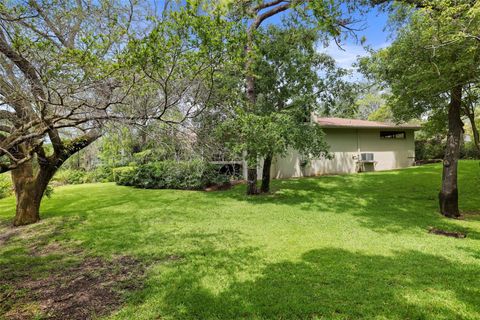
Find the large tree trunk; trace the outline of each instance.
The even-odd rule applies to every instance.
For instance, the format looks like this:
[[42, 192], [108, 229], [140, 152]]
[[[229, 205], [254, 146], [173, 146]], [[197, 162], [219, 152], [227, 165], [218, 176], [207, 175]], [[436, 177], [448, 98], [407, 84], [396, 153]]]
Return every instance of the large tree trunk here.
[[247, 171], [247, 195], [255, 195], [259, 193], [258, 191], [257, 184], [257, 169], [256, 167], [252, 168], [249, 167]]
[[16, 226], [30, 224], [36, 222], [40, 219], [39, 212], [40, 200], [37, 195], [33, 172], [32, 160], [31, 160], [19, 166], [11, 172], [12, 181], [14, 186], [16, 198], [16, 214], [13, 223]]
[[272, 154], [268, 154], [265, 158], [264, 160], [262, 176], [261, 192], [266, 193], [270, 192], [270, 175], [271, 167], [273, 156]]
[[[26, 225], [36, 222], [40, 220], [39, 210], [41, 201], [50, 181], [56, 172], [66, 160], [77, 152], [83, 149], [100, 137], [100, 131], [92, 130], [81, 136], [69, 141], [67, 147], [61, 140], [57, 131], [51, 130], [48, 134], [53, 147], [54, 152], [52, 156], [47, 156], [43, 146], [37, 146], [35, 150], [36, 157], [22, 163], [17, 166], [11, 171], [11, 175], [17, 201], [16, 210], [16, 214], [13, 222], [14, 226]], [[33, 147], [23, 143], [18, 147], [15, 154], [19, 159], [23, 159], [28, 150]], [[34, 161], [37, 161], [35, 171], [34, 168]]]
[[34, 223], [40, 220], [40, 215], [39, 211], [42, 198], [48, 185], [48, 184], [56, 171], [56, 168], [52, 166], [40, 166], [36, 174], [34, 174], [33, 165], [33, 159], [12, 170], [12, 179], [15, 190], [16, 200], [16, 214], [13, 222], [14, 226], [26, 225], [29, 224]]
[[[247, 45], [245, 48], [245, 52], [247, 57], [246, 68], [246, 92], [248, 103], [248, 107], [251, 111], [255, 108], [256, 100], [255, 84], [255, 80], [252, 69], [253, 61], [252, 53], [253, 41], [253, 28], [248, 33]], [[248, 161], [247, 191], [247, 195], [253, 195], [258, 194], [257, 181], [257, 165], [256, 161]], [[251, 157], [257, 157], [253, 155], [251, 151], [247, 151], [247, 156]]]
[[439, 194], [440, 213], [447, 217], [455, 218], [460, 216], [458, 204], [457, 170], [460, 151], [461, 138], [463, 130], [463, 124], [461, 120], [461, 110], [462, 88], [463, 87], [459, 86], [452, 89], [451, 95], [451, 99], [448, 112], [448, 131], [447, 142], [443, 164], [442, 188]]

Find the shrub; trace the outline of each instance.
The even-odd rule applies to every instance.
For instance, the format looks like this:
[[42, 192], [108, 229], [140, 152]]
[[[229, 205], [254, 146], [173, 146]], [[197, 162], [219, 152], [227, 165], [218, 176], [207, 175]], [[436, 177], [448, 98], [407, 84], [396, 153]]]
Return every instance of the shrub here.
[[145, 164], [135, 167], [125, 167], [114, 169], [115, 180], [117, 184], [150, 189], [173, 189], [198, 190], [214, 184], [224, 183], [228, 182], [228, 177], [219, 173], [219, 171], [217, 167], [201, 160], [193, 160], [191, 161], [163, 161]]
[[[444, 159], [445, 141], [438, 139], [432, 138], [434, 139], [420, 139], [415, 141], [415, 152], [416, 160]], [[471, 141], [461, 143], [460, 154], [460, 159], [480, 159], [480, 154], [474, 142]]]
[[131, 182], [133, 181], [133, 177], [135, 173], [135, 167], [131, 166], [124, 166], [126, 167], [122, 167], [114, 168], [112, 170], [112, 177], [113, 181], [120, 185], [127, 185], [132, 186]]
[[70, 184], [79, 184], [84, 183], [85, 171], [69, 169], [64, 169], [57, 171], [52, 180], [54, 182], [61, 185]]
[[98, 166], [93, 172], [95, 178], [95, 182], [112, 182], [114, 181], [113, 172], [113, 168], [106, 166]]
[[445, 143], [441, 140], [437, 139], [425, 139], [421, 140], [415, 140], [415, 152], [416, 160], [442, 159], [444, 156]]
[[4, 198], [12, 194], [13, 190], [10, 174], [0, 174], [0, 199], [3, 198]]
[[89, 171], [69, 169], [60, 169], [55, 175], [51, 181], [59, 185], [74, 184], [78, 184], [98, 182], [104, 181], [102, 176], [100, 172], [94, 171]]
[[466, 142], [462, 145], [460, 157], [463, 159], [480, 159], [480, 154], [474, 142], [472, 141], [468, 141], [470, 142]]

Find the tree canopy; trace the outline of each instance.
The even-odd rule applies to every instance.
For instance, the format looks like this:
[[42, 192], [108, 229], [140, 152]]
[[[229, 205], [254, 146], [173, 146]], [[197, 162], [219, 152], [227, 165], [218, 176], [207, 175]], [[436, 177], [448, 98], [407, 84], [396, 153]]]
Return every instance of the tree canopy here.
[[439, 195], [442, 214], [452, 217], [459, 217], [457, 181], [457, 167], [463, 130], [462, 116], [467, 116], [475, 129], [475, 123], [473, 114], [476, 97], [474, 93], [479, 84], [480, 66], [480, 41], [475, 35], [480, 34], [480, 5], [474, 1], [451, 2], [447, 1], [418, 1], [414, 7], [402, 7], [401, 15], [396, 16], [401, 22], [396, 39], [390, 46], [375, 53], [369, 58], [363, 59], [360, 65], [366, 74], [381, 82], [391, 90], [391, 95], [387, 101], [396, 119], [408, 120], [425, 116], [448, 114], [448, 132], [444, 162], [442, 189]]

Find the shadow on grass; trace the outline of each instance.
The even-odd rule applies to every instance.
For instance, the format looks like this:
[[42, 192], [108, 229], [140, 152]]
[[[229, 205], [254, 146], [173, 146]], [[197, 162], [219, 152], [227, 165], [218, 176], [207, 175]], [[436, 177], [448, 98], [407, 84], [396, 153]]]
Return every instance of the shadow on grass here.
[[[202, 286], [202, 275], [197, 274], [195, 269], [187, 266], [180, 268], [171, 276], [163, 275], [162, 286], [157, 282], [152, 282], [145, 299], [153, 298], [157, 295], [165, 297], [164, 307], [158, 310], [159, 316], [181, 319], [360, 319], [384, 318], [392, 319], [456, 319], [480, 317], [480, 271], [477, 266], [471, 266], [453, 262], [443, 258], [414, 251], [398, 252], [392, 256], [366, 255], [333, 248], [307, 251], [298, 262], [284, 262], [268, 264], [256, 279], [231, 283], [223, 292], [214, 293]], [[146, 302], [141, 299], [129, 306], [134, 309]]]
[[[69, 286], [70, 284], [61, 280], [86, 279], [85, 287], [72, 285], [65, 296], [51, 298], [58, 299], [69, 308], [69, 319], [80, 319], [77, 315], [95, 316], [95, 310], [105, 312], [124, 303], [126, 298], [131, 297], [136, 301], [146, 298], [139, 290], [144, 284], [143, 270], [140, 283], [136, 273], [145, 267], [168, 265], [176, 271], [174, 264], [185, 265], [195, 269], [195, 279], [183, 278], [179, 283], [187, 284], [211, 273], [234, 280], [237, 274], [262, 261], [257, 248], [252, 246], [241, 246], [229, 247], [222, 244], [241, 242], [239, 232], [226, 231], [214, 232], [184, 232], [179, 234], [173, 231], [162, 234], [155, 244], [164, 248], [144, 254], [139, 252], [137, 260], [123, 254], [132, 246], [141, 245], [143, 240], [137, 232], [132, 235], [126, 234], [124, 229], [115, 229], [115, 234], [106, 234], [97, 226], [94, 230], [104, 235], [106, 243], [96, 238], [96, 233], [89, 233], [87, 243], [97, 244], [104, 255], [114, 254], [109, 260], [92, 254], [93, 250], [85, 250], [85, 242], [81, 247], [74, 243], [68, 247], [62, 247], [65, 242], [52, 240], [49, 236], [65, 233], [65, 228], [75, 228], [75, 222], [80, 224], [82, 220], [73, 216], [68, 218], [46, 221], [27, 227], [7, 240], [5, 247], [0, 246], [0, 307], [0, 313], [17, 314], [26, 314], [24, 318], [35, 318], [29, 310], [24, 310], [26, 301], [33, 306], [36, 317], [51, 311], [42, 299], [34, 300], [32, 297]], [[92, 306], [86, 303], [78, 303], [80, 298], [94, 295], [97, 303], [106, 297], [97, 297], [97, 289], [107, 291], [118, 300], [103, 308], [99, 305]], [[116, 271], [122, 270], [121, 278], [122, 282], [118, 282]], [[133, 262], [129, 265], [125, 266], [120, 263], [128, 259]], [[51, 319], [65, 319], [55, 314]], [[102, 278], [107, 279], [108, 283], [101, 283]], [[152, 240], [147, 235], [146, 240]]]
[[[94, 218], [106, 223], [98, 223], [98, 237], [106, 238], [118, 235], [129, 238], [134, 241], [136, 237], [146, 238], [137, 232], [142, 232], [141, 224], [145, 222], [136, 219], [135, 210], [153, 210], [144, 218], [157, 220], [167, 219], [166, 213], [177, 218], [196, 219], [191, 210], [196, 208], [221, 211], [223, 207], [229, 207], [233, 201], [255, 206], [269, 205], [286, 206], [316, 215], [328, 212], [333, 214], [353, 216], [362, 226], [378, 232], [426, 231], [430, 227], [467, 233], [470, 239], [480, 239], [480, 234], [465, 223], [461, 226], [439, 215], [437, 195], [441, 177], [441, 166], [437, 164], [394, 171], [338, 176], [330, 176], [272, 181], [273, 194], [250, 197], [245, 196], [245, 186], [239, 186], [227, 191], [211, 192], [207, 193], [191, 191], [165, 190], [144, 190], [116, 186], [113, 194], [112, 186], [105, 188], [101, 185], [90, 185], [94, 201], [84, 193], [62, 188], [62, 196], [54, 194], [53, 199], [45, 201], [42, 207], [42, 217], [46, 219], [63, 216], [78, 216], [82, 221]], [[462, 210], [478, 210], [478, 182], [475, 177], [480, 177], [477, 163], [465, 161], [460, 164], [460, 198]], [[269, 208], [260, 214], [270, 214], [276, 208]], [[105, 233], [103, 237], [100, 232]]]
[[[396, 232], [410, 230], [427, 229], [432, 226], [440, 229], [461, 231], [468, 234], [469, 238], [480, 239], [480, 233], [475, 230], [464, 225], [460, 226], [441, 216], [438, 211], [438, 192], [441, 180], [441, 169], [439, 165], [429, 165], [424, 167], [382, 172], [350, 175], [328, 176], [272, 181], [272, 194], [253, 196], [245, 196], [245, 186], [241, 186], [227, 192], [218, 192], [211, 196], [221, 199], [233, 199], [255, 205], [272, 204], [290, 206], [317, 213], [332, 212], [336, 214], [349, 214], [359, 220], [362, 226], [378, 232]], [[471, 170], [475, 169], [470, 162], [466, 170], [460, 171], [461, 206], [468, 208], [478, 206], [477, 197], [478, 188], [472, 177]]]

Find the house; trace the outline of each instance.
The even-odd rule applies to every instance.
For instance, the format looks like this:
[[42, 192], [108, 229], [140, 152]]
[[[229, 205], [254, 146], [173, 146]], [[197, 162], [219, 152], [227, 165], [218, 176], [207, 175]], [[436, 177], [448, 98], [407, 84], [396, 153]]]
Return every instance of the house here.
[[[314, 159], [308, 160], [294, 150], [289, 151], [286, 156], [275, 158], [272, 164], [271, 177], [276, 178], [284, 178], [333, 174], [343, 174], [367, 171], [378, 171], [409, 167], [414, 164], [415, 158], [414, 133], [421, 128], [417, 125], [403, 124], [399, 125], [390, 123], [351, 119], [335, 118], [323, 118], [314, 116], [312, 120], [322, 127], [326, 135], [326, 140], [330, 147], [330, 158]], [[261, 178], [261, 167], [258, 172]]]

